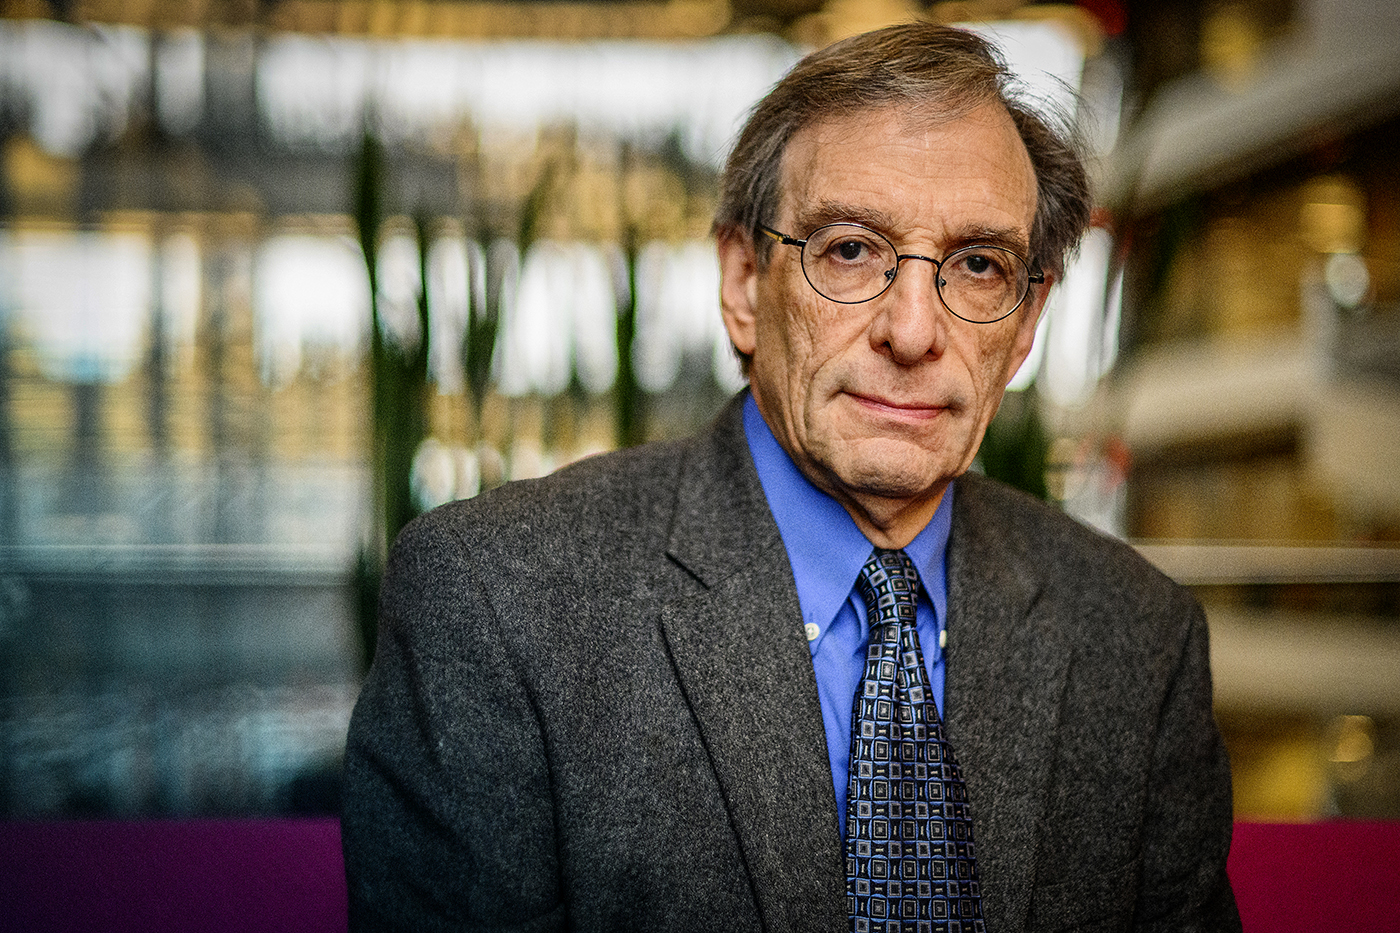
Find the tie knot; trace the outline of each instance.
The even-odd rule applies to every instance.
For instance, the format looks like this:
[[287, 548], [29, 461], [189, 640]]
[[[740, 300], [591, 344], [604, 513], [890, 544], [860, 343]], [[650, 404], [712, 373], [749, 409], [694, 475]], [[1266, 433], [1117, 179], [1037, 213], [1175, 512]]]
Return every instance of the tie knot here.
[[862, 568], [857, 585], [865, 602], [870, 626], [907, 620], [911, 625], [914, 621], [919, 579], [917, 569], [904, 550], [883, 549], [877, 547]]

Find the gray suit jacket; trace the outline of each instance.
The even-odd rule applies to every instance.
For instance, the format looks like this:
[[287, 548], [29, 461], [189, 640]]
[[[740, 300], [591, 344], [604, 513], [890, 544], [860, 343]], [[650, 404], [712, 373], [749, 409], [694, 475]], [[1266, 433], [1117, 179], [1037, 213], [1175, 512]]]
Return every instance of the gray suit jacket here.
[[[846, 928], [842, 853], [817, 691], [790, 567], [749, 457], [737, 400], [697, 439], [616, 453], [437, 510], [407, 528], [395, 547], [384, 588], [377, 656], [354, 713], [347, 750], [343, 831], [352, 924], [357, 929], [841, 931]], [[981, 478], [959, 479], [949, 557], [947, 729], [968, 781], [989, 931], [1239, 928], [1224, 866], [1232, 827], [1228, 765], [1211, 713], [1206, 627], [1196, 602], [1123, 546], [1092, 534], [1048, 507]]]

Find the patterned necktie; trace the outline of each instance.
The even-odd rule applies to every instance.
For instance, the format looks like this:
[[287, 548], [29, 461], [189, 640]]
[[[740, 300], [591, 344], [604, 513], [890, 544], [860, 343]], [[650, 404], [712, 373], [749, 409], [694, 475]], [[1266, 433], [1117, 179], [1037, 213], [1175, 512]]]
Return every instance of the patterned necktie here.
[[863, 568], [857, 584], [866, 603], [871, 631], [865, 671], [854, 701], [846, 828], [847, 902], [854, 933], [902, 931], [946, 931], [950, 933], [984, 933], [967, 793], [950, 746], [944, 739], [917, 636], [915, 618], [919, 574], [903, 550], [876, 549]]

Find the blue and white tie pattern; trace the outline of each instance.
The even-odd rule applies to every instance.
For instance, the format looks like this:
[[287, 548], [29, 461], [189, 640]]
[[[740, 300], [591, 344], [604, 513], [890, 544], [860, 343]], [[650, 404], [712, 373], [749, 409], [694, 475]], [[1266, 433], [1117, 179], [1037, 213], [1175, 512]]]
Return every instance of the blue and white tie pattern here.
[[848, 909], [853, 933], [912, 932], [985, 933], [968, 798], [952, 750], [945, 740], [918, 641], [915, 619], [919, 581], [917, 571], [904, 551], [876, 548], [856, 583], [866, 603], [871, 632], [864, 675], [855, 695], [847, 803], [846, 852]]

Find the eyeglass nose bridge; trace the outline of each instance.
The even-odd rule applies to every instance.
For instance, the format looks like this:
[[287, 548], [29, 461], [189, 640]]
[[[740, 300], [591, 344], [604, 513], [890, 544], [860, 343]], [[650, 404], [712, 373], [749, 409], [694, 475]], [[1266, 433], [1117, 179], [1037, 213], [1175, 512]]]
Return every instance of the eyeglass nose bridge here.
[[907, 259], [914, 259], [926, 261], [932, 263], [935, 269], [935, 288], [939, 295], [940, 299], [946, 306], [946, 302], [943, 298], [941, 288], [947, 284], [941, 273], [941, 268], [945, 260], [940, 260], [919, 254], [895, 254], [895, 264], [883, 273], [886, 279], [885, 287], [881, 289], [881, 295], [892, 285], [898, 274], [900, 263]]

